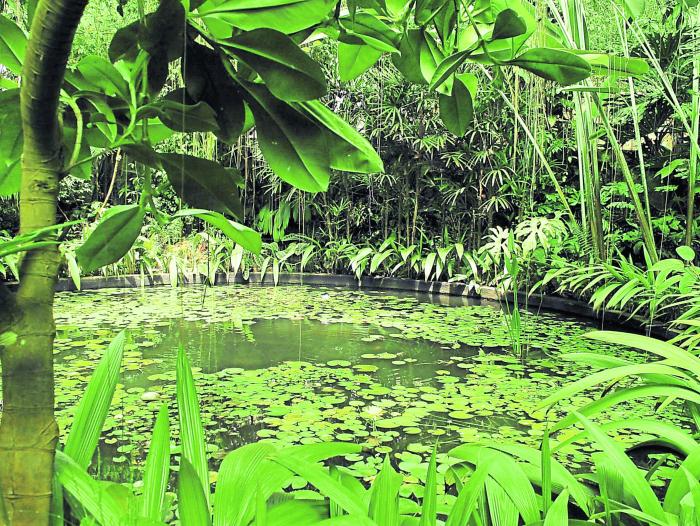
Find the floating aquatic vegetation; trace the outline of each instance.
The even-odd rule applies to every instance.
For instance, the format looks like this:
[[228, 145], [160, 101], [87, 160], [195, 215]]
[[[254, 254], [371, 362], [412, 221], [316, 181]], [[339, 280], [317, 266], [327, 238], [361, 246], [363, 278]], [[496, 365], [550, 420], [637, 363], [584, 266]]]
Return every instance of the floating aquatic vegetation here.
[[[344, 459], [357, 476], [374, 477], [385, 454], [395, 455], [400, 469], [419, 482], [436, 439], [446, 448], [461, 442], [492, 440], [537, 446], [546, 426], [545, 415], [529, 412], [539, 399], [587, 371], [557, 357], [568, 352], [599, 352], [634, 359], [634, 353], [578, 337], [592, 326], [572, 318], [541, 312], [523, 327], [531, 347], [528, 359], [524, 364], [508, 353], [510, 342], [496, 306], [467, 304], [459, 306], [441, 305], [408, 295], [301, 286], [264, 287], [230, 286], [204, 290], [200, 288], [124, 290], [58, 294], [56, 302], [57, 323], [56, 362], [58, 421], [64, 428], [102, 350], [118, 330], [129, 327], [132, 339], [125, 349], [123, 383], [119, 385], [103, 437], [101, 467], [114, 479], [140, 467], [143, 449], [161, 402], [166, 401], [175, 409], [175, 364], [177, 347], [183, 343], [193, 365], [207, 441], [215, 458], [242, 444], [258, 440], [274, 440], [291, 445], [335, 440], [362, 444], [366, 452]], [[564, 447], [559, 458], [575, 468], [585, 462], [593, 446]], [[651, 404], [618, 407], [606, 417], [653, 414]], [[569, 404], [580, 405], [588, 396], [579, 396]], [[672, 418], [681, 424], [680, 412]], [[437, 463], [449, 461], [442, 454]]]

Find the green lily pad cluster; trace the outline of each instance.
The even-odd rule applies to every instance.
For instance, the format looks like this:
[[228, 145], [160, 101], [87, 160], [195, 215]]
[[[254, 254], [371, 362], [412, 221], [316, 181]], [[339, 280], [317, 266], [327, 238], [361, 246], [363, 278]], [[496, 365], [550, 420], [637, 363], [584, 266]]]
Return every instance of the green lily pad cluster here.
[[[573, 318], [545, 313], [524, 315], [524, 339], [530, 347], [530, 358], [525, 364], [508, 353], [509, 339], [497, 304], [447, 306], [415, 296], [302, 286], [264, 287], [228, 286], [212, 288], [117, 290], [58, 294], [56, 304], [57, 320], [56, 363], [58, 419], [64, 429], [104, 348], [118, 329], [130, 328], [131, 340], [125, 353], [122, 378], [103, 434], [100, 469], [114, 479], [137, 476], [143, 462], [143, 452], [160, 404], [166, 400], [175, 413], [175, 360], [177, 348], [183, 344], [193, 365], [207, 439], [214, 458], [222, 458], [227, 451], [251, 441], [272, 440], [285, 444], [306, 444], [332, 440], [362, 444], [363, 452], [343, 459], [354, 475], [368, 479], [376, 475], [386, 454], [393, 455], [399, 468], [410, 477], [407, 491], [417, 491], [435, 441], [445, 449], [463, 442], [497, 441], [537, 447], [548, 423], [597, 395], [592, 391], [545, 415], [531, 410], [546, 395], [589, 372], [559, 357], [570, 352], [594, 352], [634, 359], [634, 353], [579, 337], [593, 326]], [[559, 459], [575, 469], [585, 464], [594, 447], [575, 443], [559, 451]], [[655, 411], [652, 405], [619, 406], [605, 415], [608, 420], [632, 414], [646, 417]], [[440, 475], [448, 474], [449, 458], [439, 455]], [[626, 440], [637, 438], [619, 431], [615, 438]], [[672, 417], [679, 425], [685, 421], [679, 410]]]

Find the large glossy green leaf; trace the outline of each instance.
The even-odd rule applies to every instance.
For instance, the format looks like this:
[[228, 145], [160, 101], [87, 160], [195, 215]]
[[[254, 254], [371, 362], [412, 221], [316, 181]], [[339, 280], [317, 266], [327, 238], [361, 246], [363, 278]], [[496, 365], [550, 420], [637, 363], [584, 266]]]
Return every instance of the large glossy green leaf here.
[[379, 59], [383, 52], [367, 45], [348, 44], [341, 42], [338, 45], [338, 66], [340, 81], [347, 82], [356, 78], [373, 66]]
[[8, 70], [14, 74], [20, 76], [27, 43], [27, 38], [21, 28], [7, 17], [0, 15], [0, 64], [4, 65]]
[[[421, 55], [422, 49], [426, 46], [425, 33], [420, 29], [409, 29], [403, 36], [400, 42], [399, 49], [400, 53], [392, 55], [392, 62], [408, 81], [424, 85], [427, 81], [422, 72], [421, 63]], [[433, 73], [436, 65], [433, 61], [432, 65]], [[432, 73], [429, 74], [428, 80], [432, 77]]]
[[288, 101], [300, 101], [316, 99], [325, 95], [327, 87], [324, 75], [319, 65], [304, 52], [286, 35], [278, 31], [263, 28], [255, 30], [243, 32], [227, 40], [225, 45], [241, 60], [258, 73], [271, 93], [278, 98]]
[[176, 99], [183, 91], [172, 92], [169, 98], [156, 101], [142, 108], [139, 113], [139, 118], [149, 118], [156, 117], [160, 119], [162, 123], [172, 130], [186, 133], [195, 132], [215, 132], [219, 130], [215, 112], [207, 103], [202, 101], [192, 104]]
[[0, 196], [9, 196], [19, 192], [21, 175], [21, 156], [23, 145], [22, 123], [19, 108], [19, 89], [12, 89], [0, 92]]
[[433, 90], [437, 89], [445, 83], [452, 75], [467, 59], [472, 52], [469, 50], [455, 52], [442, 60], [441, 60], [435, 69], [429, 84], [429, 89]]
[[559, 49], [541, 48], [531, 48], [509, 62], [546, 79], [554, 81], [562, 85], [570, 85], [587, 78], [591, 73], [591, 67], [586, 60], [570, 52]]
[[[359, 12], [351, 16], [340, 20], [340, 25], [344, 30], [346, 35], [359, 40], [381, 52], [398, 53], [398, 45], [400, 36], [398, 32], [375, 16], [367, 12]], [[341, 34], [341, 41], [345, 37]]]
[[331, 0], [207, 0], [198, 8], [198, 12], [205, 22], [211, 34], [217, 38], [228, 38], [232, 35], [233, 27], [244, 30], [250, 30], [265, 28], [276, 30], [286, 34], [296, 33], [319, 23], [328, 17], [335, 3]]
[[173, 189], [185, 202], [194, 207], [215, 211], [237, 217], [243, 217], [238, 184], [242, 181], [238, 170], [225, 168], [216, 162], [185, 154], [167, 153], [159, 156]]
[[105, 214], [95, 229], [86, 240], [76, 251], [77, 260], [84, 272], [88, 273], [115, 262], [122, 258], [131, 247], [140, 233], [146, 213], [144, 208], [137, 204], [133, 205], [120, 205], [110, 208]]
[[126, 100], [130, 100], [130, 96], [128, 84], [117, 69], [107, 60], [99, 56], [92, 55], [82, 58], [76, 68], [88, 82], [104, 93], [109, 96], [119, 96]]
[[317, 192], [327, 190], [330, 178], [330, 157], [327, 138], [323, 130], [310, 119], [290, 105], [273, 97], [265, 87], [259, 84], [245, 83], [243, 85], [249, 96], [247, 99], [254, 115], [260, 148], [272, 171], [281, 179], [304, 191]]
[[127, 334], [122, 330], [112, 341], [106, 350], [104, 355], [95, 369], [77, 409], [65, 443], [64, 453], [71, 458], [83, 469], [87, 469], [91, 462], [99, 440], [120, 375], [120, 368]]
[[439, 94], [439, 107], [441, 119], [446, 128], [452, 133], [458, 136], [463, 136], [466, 132], [473, 121], [474, 115], [474, 94], [476, 90], [476, 76], [469, 74], [464, 74], [456, 77], [453, 83], [451, 95]]
[[524, 34], [528, 30], [525, 21], [512, 9], [508, 8], [498, 13], [491, 36], [491, 40], [510, 38]]
[[[178, 408], [180, 435], [182, 450], [178, 493], [181, 500], [180, 512], [183, 513], [182, 504], [183, 494], [191, 508], [188, 506], [187, 512], [192, 513], [192, 517], [200, 517], [204, 512], [209, 518], [209, 496], [210, 490], [208, 465], [206, 455], [206, 447], [197, 394], [192, 373], [186, 351], [181, 344], [178, 351], [176, 369], [176, 395]], [[184, 524], [206, 524], [201, 522], [188, 522], [182, 519]], [[183, 468], [188, 472], [183, 475]], [[200, 491], [196, 491], [197, 486]]]
[[157, 416], [150, 445], [145, 464], [143, 480], [143, 515], [148, 518], [159, 521], [163, 519], [163, 510], [170, 469], [170, 431], [167, 404], [163, 403]]
[[219, 213], [201, 209], [187, 209], [179, 211], [172, 217], [194, 216], [202, 220], [218, 229], [225, 235], [246, 249], [256, 254], [260, 253], [262, 243], [260, 234], [250, 228], [230, 220]]
[[231, 143], [237, 139], [244, 130], [245, 116], [245, 107], [237, 86], [225, 68], [218, 54], [205, 46], [189, 41], [186, 50], [188, 59], [183, 62], [183, 75], [187, 92], [194, 102], [204, 101], [215, 111], [218, 128], [216, 134], [223, 142]]
[[319, 101], [311, 101], [298, 104], [298, 107], [327, 129], [327, 138], [329, 150], [331, 168], [342, 171], [358, 173], [376, 173], [384, 171], [383, 161], [372, 146], [358, 131]]
[[186, 525], [211, 526], [211, 516], [209, 512], [207, 501], [198, 472], [184, 455], [181, 459], [178, 481], [178, 512], [181, 524]]

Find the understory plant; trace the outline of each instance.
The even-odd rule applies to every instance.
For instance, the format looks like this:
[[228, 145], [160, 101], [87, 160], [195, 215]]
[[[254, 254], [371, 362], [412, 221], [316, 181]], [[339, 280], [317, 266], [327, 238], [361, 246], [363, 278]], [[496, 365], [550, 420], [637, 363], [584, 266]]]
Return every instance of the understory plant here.
[[[273, 441], [254, 442], [228, 453], [221, 464], [212, 494], [208, 459], [195, 384], [184, 347], [179, 349], [177, 363], [177, 406], [180, 444], [173, 450], [167, 404], [163, 404], [157, 414], [141, 482], [127, 485], [95, 480], [88, 472], [117, 383], [126, 334], [122, 332], [112, 342], [92, 377], [61, 451], [57, 453], [53, 524], [59, 526], [75, 518], [90, 525], [162, 525], [172, 505], [167, 492], [176, 472], [176, 514], [181, 524], [208, 525], [394, 525], [503, 526], [543, 524], [547, 526], [604, 525], [695, 526], [700, 524], [700, 509], [697, 505], [700, 448], [691, 433], [663, 421], [636, 419], [599, 425], [588, 419], [609, 405], [641, 396], [675, 397], [697, 404], [700, 400], [696, 377], [700, 374], [700, 360], [672, 345], [646, 337], [620, 333], [593, 332], [590, 337], [659, 354], [665, 359], [660, 363], [628, 364], [612, 357], [574, 356], [570, 358], [610, 367], [570, 385], [538, 404], [543, 408], [596, 385], [636, 375], [644, 381], [640, 387], [622, 387], [581, 408], [546, 429], [540, 450], [513, 444], [464, 444], [448, 450], [445, 469], [437, 467], [437, 444], [427, 462], [411, 470], [411, 476], [422, 481], [421, 498], [407, 497], [401, 490], [405, 477], [393, 467], [389, 455], [368, 488], [338, 462], [328, 468], [319, 462], [362, 451], [360, 445], [345, 443], [320, 443], [278, 448]], [[662, 445], [678, 461], [670, 463], [672, 473], [661, 498], [650, 480], [657, 466], [641, 471], [621, 445], [610, 438], [605, 432], [625, 427], [644, 431], [656, 438], [633, 446], [635, 453]], [[599, 451], [592, 456], [593, 473], [573, 473], [555, 457], [568, 446], [584, 440], [594, 442]], [[305, 480], [307, 487], [294, 491], [285, 490], [295, 476]], [[566, 429], [575, 431], [557, 441], [552, 440], [553, 433]], [[69, 515], [63, 516], [63, 496]], [[583, 429], [570, 429], [576, 423]]]
[[604, 313], [608, 311], [623, 318], [636, 319], [650, 332], [654, 327], [664, 327], [671, 331], [673, 340], [689, 350], [694, 349], [700, 340], [698, 332], [700, 312], [698, 291], [700, 287], [700, 271], [695, 263], [695, 252], [691, 247], [682, 245], [676, 248], [676, 258], [668, 257], [655, 262], [646, 256], [644, 266], [620, 254], [609, 262], [571, 262], [559, 257], [552, 260], [552, 267], [532, 289], [544, 289], [554, 284], [554, 290], [560, 293], [573, 293], [588, 300], [594, 310]]

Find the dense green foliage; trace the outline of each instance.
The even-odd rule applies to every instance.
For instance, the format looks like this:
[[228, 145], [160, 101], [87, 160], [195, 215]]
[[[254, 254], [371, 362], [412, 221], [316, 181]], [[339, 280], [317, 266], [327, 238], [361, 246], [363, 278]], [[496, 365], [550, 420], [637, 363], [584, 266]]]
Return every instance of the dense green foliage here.
[[[4, 410], [0, 428], [0, 524], [198, 525], [326, 524], [492, 526], [589, 524], [700, 525], [700, 465], [698, 461], [700, 304], [697, 199], [700, 122], [700, 9], [696, 1], [438, 0], [92, 0], [0, 0], [0, 349]], [[501, 300], [500, 311], [423, 304], [299, 289], [296, 305], [286, 291], [244, 289], [258, 298], [220, 319], [178, 291], [164, 291], [164, 313], [232, 324], [250, 343], [254, 321], [297, 315], [326, 323], [359, 322], [394, 328], [402, 346], [416, 338], [457, 351], [447, 359], [428, 346], [429, 363], [468, 371], [463, 378], [447, 369], [431, 370], [431, 385], [386, 385], [372, 376], [424, 365], [404, 351], [362, 353], [361, 360], [391, 363], [391, 369], [334, 357], [307, 364], [300, 356], [275, 367], [198, 375], [181, 340], [172, 370], [151, 374], [174, 403], [160, 403], [161, 393], [122, 387], [122, 368], [133, 373], [162, 362], [140, 355], [121, 327], [139, 328], [146, 340], [160, 329], [149, 306], [127, 311], [133, 297], [105, 314], [93, 340], [64, 341], [72, 329], [54, 321], [54, 287], [58, 276], [69, 277], [78, 290], [85, 275], [168, 274], [175, 288], [193, 273], [214, 286], [219, 273], [272, 275], [274, 285], [284, 271], [350, 273], [357, 277], [384, 276], [462, 283], [472, 295], [491, 285]], [[616, 332], [572, 333], [527, 309], [538, 293], [575, 295], [648, 331], [664, 329], [669, 341]], [[264, 407], [266, 427], [212, 454], [209, 406], [230, 409], [230, 418], [251, 417], [250, 406]], [[461, 421], [495, 416], [505, 406], [520, 419], [522, 429], [503, 425], [486, 437], [468, 431]], [[105, 444], [132, 456], [132, 480], [110, 481], [101, 457]], [[110, 406], [121, 400], [121, 430], [134, 431], [131, 443], [116, 438]], [[232, 409], [221, 393], [227, 386], [248, 394], [247, 406]], [[296, 404], [306, 411], [302, 432], [284, 422]], [[145, 441], [146, 417], [155, 417], [147, 455], [132, 455]], [[306, 397], [287, 381], [292, 377], [320, 388]], [[394, 445], [418, 435], [432, 444]], [[360, 341], [370, 345], [385, 336], [371, 333]], [[478, 347], [478, 354], [463, 356], [464, 346]]]

